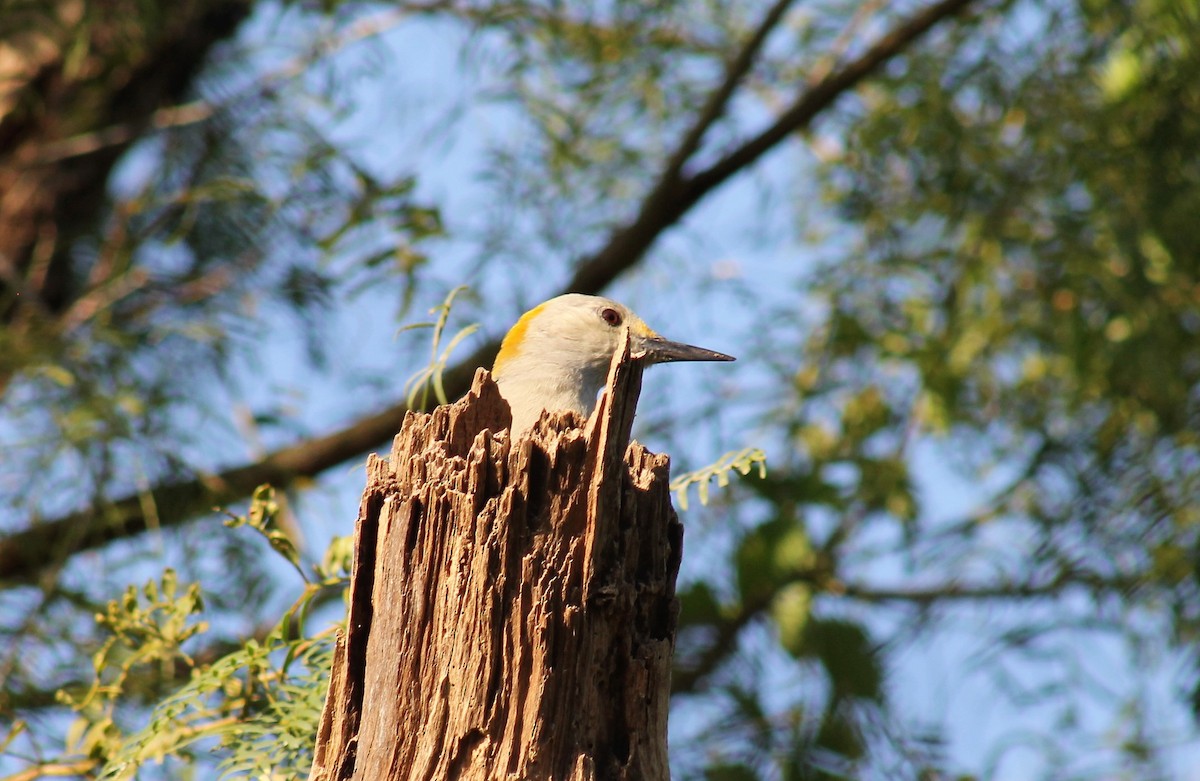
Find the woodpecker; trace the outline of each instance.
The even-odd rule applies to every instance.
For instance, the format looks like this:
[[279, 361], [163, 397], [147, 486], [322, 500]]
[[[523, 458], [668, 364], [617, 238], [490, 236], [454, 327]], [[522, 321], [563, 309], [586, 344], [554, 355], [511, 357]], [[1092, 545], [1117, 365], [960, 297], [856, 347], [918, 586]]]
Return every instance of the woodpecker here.
[[527, 432], [539, 418], [543, 410], [572, 410], [584, 417], [591, 412], [600, 389], [605, 383], [611, 360], [624, 330], [629, 331], [634, 354], [643, 353], [648, 364], [682, 361], [734, 361], [733, 357], [717, 352], [664, 339], [628, 308], [607, 298], [577, 294], [567, 294], [546, 301], [522, 315], [505, 337], [493, 366], [492, 375], [512, 411], [512, 432], [517, 435]]

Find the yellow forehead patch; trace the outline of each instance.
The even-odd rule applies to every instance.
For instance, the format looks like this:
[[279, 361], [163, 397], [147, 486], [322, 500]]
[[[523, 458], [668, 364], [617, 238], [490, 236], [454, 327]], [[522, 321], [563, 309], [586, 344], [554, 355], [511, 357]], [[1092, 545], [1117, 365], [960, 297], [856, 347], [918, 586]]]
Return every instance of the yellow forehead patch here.
[[629, 325], [631, 332], [640, 337], [653, 339], [660, 338], [659, 334], [649, 327], [646, 323], [636, 316], [633, 316]]
[[519, 352], [520, 346], [531, 323], [545, 307], [547, 303], [542, 303], [523, 314], [505, 336], [493, 365], [493, 374], [497, 371], [502, 364], [514, 357]]

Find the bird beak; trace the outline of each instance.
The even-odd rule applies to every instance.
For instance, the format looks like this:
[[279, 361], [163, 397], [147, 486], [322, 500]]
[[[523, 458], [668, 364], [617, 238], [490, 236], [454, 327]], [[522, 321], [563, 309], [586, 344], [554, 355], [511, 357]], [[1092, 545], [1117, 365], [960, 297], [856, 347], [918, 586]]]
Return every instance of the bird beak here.
[[656, 336], [641, 339], [639, 354], [650, 364], [684, 361], [734, 361], [735, 357], [699, 347], [671, 341]]

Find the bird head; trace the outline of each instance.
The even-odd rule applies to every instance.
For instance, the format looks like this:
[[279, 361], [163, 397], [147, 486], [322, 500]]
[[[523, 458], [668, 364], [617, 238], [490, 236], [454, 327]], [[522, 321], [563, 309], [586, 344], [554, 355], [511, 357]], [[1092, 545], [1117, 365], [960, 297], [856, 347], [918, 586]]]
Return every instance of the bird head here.
[[664, 339], [628, 308], [607, 298], [577, 294], [568, 294], [551, 299], [525, 313], [505, 336], [491, 373], [513, 412], [513, 430], [520, 432], [532, 427], [543, 410], [573, 410], [584, 416], [590, 413], [598, 392], [604, 383], [611, 360], [624, 332], [630, 333], [631, 353], [650, 364], [680, 361], [732, 361], [732, 357], [706, 349]]

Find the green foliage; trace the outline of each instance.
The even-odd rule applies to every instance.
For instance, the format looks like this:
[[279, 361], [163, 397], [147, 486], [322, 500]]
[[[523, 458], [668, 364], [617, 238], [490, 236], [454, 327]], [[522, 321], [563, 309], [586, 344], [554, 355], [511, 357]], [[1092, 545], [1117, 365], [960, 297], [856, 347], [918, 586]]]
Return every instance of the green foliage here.
[[[294, 636], [294, 627], [279, 625], [260, 642], [252, 639], [241, 649], [194, 673], [191, 682], [156, 706], [146, 727], [124, 738], [107, 756], [100, 778], [117, 780], [134, 777], [143, 764], [188, 756], [188, 748], [203, 741], [215, 741], [221, 778], [245, 777], [302, 776], [310, 764], [333, 652], [333, 633], [329, 630], [311, 638]], [[282, 654], [284, 662], [274, 661]]]
[[760, 479], [766, 477], [766, 457], [764, 452], [757, 448], [745, 448], [738, 451], [730, 451], [712, 464], [678, 476], [671, 481], [670, 488], [676, 495], [681, 509], [686, 511], [688, 507], [688, 489], [695, 484], [701, 505], [707, 505], [709, 498], [709, 484], [714, 478], [720, 488], [729, 486], [729, 474], [735, 470], [744, 476], [749, 474], [757, 464], [757, 471]]
[[744, 603], [765, 604], [775, 594], [779, 585], [788, 583], [791, 579], [811, 573], [819, 560], [806, 530], [794, 516], [781, 516], [751, 529], [742, 539], [736, 551], [738, 593]]
[[60, 690], [58, 698], [78, 715], [66, 739], [69, 753], [92, 758], [111, 757], [121, 747], [122, 739], [115, 721], [117, 705], [136, 692], [130, 682], [139, 674], [171, 675], [177, 665], [192, 666], [192, 661], [182, 649], [182, 644], [207, 630], [205, 623], [192, 620], [203, 611], [203, 602], [198, 584], [191, 584], [181, 592], [174, 570], [166, 569], [159, 581], [149, 580], [140, 591], [131, 585], [119, 600], [110, 600], [104, 612], [96, 615], [96, 621], [110, 633], [110, 637], [93, 656], [94, 681], [87, 690], [75, 695]]
[[707, 582], [699, 581], [688, 585], [677, 594], [680, 602], [680, 624], [681, 630], [693, 625], [711, 625], [717, 623], [725, 612], [719, 602], [712, 588]]
[[441, 348], [441, 342], [454, 300], [458, 294], [468, 289], [467, 286], [458, 286], [450, 291], [440, 305], [431, 309], [429, 313], [437, 316], [433, 322], [423, 322], [405, 326], [402, 330], [432, 328], [429, 363], [414, 374], [405, 384], [406, 405], [415, 410], [424, 410], [428, 408], [431, 390], [438, 404], [448, 404], [443, 382], [443, 375], [451, 355], [463, 340], [478, 330], [478, 324], [471, 324], [459, 330], [450, 340], [445, 349]]
[[813, 595], [812, 586], [801, 582], [792, 582], [780, 588], [773, 599], [771, 607], [771, 616], [777, 628], [780, 644], [788, 653], [797, 658], [803, 658], [811, 653], [811, 637], [809, 632]]
[[877, 652], [863, 627], [857, 623], [835, 619], [812, 619], [805, 624], [801, 641], [796, 648], [797, 655], [815, 657], [825, 669], [834, 691], [834, 700], [852, 697], [882, 701], [883, 670]]
[[[1195, 73], [1200, 64], [1195, 47], [1170, 45], [1198, 29], [1194, 9], [1180, 4], [1133, 3], [1088, 7], [1078, 17], [1067, 7], [1031, 11], [1053, 30], [1080, 23], [1093, 35], [1079, 49], [980, 35], [981, 57], [934, 49], [912, 59], [903, 76], [887, 79], [868, 92], [845, 149], [871, 149], [870, 155], [844, 154], [829, 169], [829, 195], [865, 232], [859, 260], [827, 269], [822, 284], [836, 310], [829, 350], [840, 361], [904, 367], [915, 378], [887, 395], [892, 409], [910, 409], [917, 430], [953, 433], [963, 450], [975, 450], [969, 469], [1016, 461], [1029, 467], [991, 507], [991, 516], [1031, 517], [1044, 531], [1043, 562], [1077, 561], [1089, 570], [1131, 554], [1143, 560], [1137, 579], [1160, 580], [1171, 600], [1192, 600], [1197, 583], [1181, 581], [1165, 557], [1141, 556], [1148, 525], [1190, 550], [1195, 532], [1162, 521], [1186, 512], [1191, 496], [1162, 486], [1153, 464], [1161, 464], [1178, 485], [1195, 485], [1196, 440], [1198, 364], [1194, 292], [1200, 279], [1195, 228], [1179, 215], [1194, 214], [1200, 195], [1200, 170], [1186, 151], [1200, 141]], [[858, 459], [867, 507], [910, 522], [918, 512], [903, 459]]]
[[258, 487], [252, 495], [249, 509], [246, 515], [240, 516], [230, 513], [225, 525], [230, 529], [246, 526], [261, 534], [275, 551], [285, 558], [305, 581], [310, 581], [301, 564], [300, 553], [295, 544], [285, 531], [279, 528], [278, 523], [282, 507], [275, 497], [275, 489], [267, 483]]
[[[150, 581], [139, 591], [131, 586], [120, 600], [113, 600], [97, 619], [111, 635], [94, 657], [94, 681], [86, 691], [58, 696], [78, 714], [67, 739], [67, 756], [86, 757], [101, 763], [98, 777], [113, 780], [135, 778], [146, 763], [195, 762], [199, 745], [217, 759], [220, 778], [300, 777], [308, 770], [332, 660], [336, 625], [310, 635], [306, 622], [311, 609], [330, 594], [340, 593], [347, 581], [351, 551], [347, 539], [336, 539], [306, 582], [303, 592], [272, 628], [211, 663], [199, 663], [182, 649], [184, 643], [196, 644], [210, 628], [200, 617], [205, 610], [199, 583], [181, 589], [174, 572], [166, 569], [160, 581]], [[231, 517], [230, 528], [245, 526], [261, 534], [276, 552], [304, 574], [293, 542], [277, 526], [280, 507], [270, 486], [259, 486], [245, 515]], [[118, 708], [133, 698], [147, 673], [187, 682], [154, 705], [143, 728], [129, 732], [121, 727]]]
[[[0, 318], [0, 412], [6, 424], [3, 446], [12, 458], [30, 465], [30, 480], [0, 483], [0, 505], [20, 515], [45, 515], [53, 510], [35, 499], [56, 493], [42, 481], [63, 461], [75, 464], [84, 498], [102, 505], [112, 496], [212, 466], [174, 458], [181, 447], [211, 448], [208, 430], [181, 421], [226, 413], [214, 396], [240, 394], [238, 368], [258, 360], [257, 347], [281, 310], [295, 317], [312, 363], [322, 364], [328, 344], [322, 327], [334, 302], [353, 300], [383, 284], [396, 284], [396, 312], [403, 313], [414, 298], [427, 244], [445, 236], [439, 209], [417, 198], [413, 176], [380, 176], [331, 143], [298, 107], [318, 105], [335, 116], [348, 110], [341, 91], [297, 78], [348, 43], [304, 34], [282, 46], [287, 62], [246, 83], [249, 52], [227, 46], [194, 81], [185, 105], [166, 108], [143, 127], [126, 127], [124, 116], [145, 97], [133, 94], [148, 76], [145, 62], [173, 49], [168, 42], [182, 35], [189, 58], [208, 27], [238, 20], [240, 7], [214, 11], [208, 0], [180, 9], [169, 3], [91, 4], [72, 10], [13, 0], [2, 4], [4, 45], [28, 51], [30, 66], [58, 72], [70, 97], [62, 100], [42, 95], [13, 92], [19, 110], [5, 113], [16, 133], [45, 110], [54, 113], [49, 125], [63, 136], [33, 150], [87, 178], [93, 163], [121, 153], [126, 135], [160, 127], [126, 155], [131, 172], [107, 190], [102, 176], [95, 194], [70, 190], [62, 213], [62, 243], [48, 236], [43, 251], [55, 251], [53, 284], [66, 292], [61, 311], [28, 302], [8, 284], [25, 272], [15, 269], [0, 284], [0, 314], [16, 306], [19, 314]], [[201, 63], [178, 58], [168, 82], [187, 78]], [[136, 454], [137, 470], [115, 469], [115, 451]], [[63, 52], [62, 68], [41, 62], [58, 48]], [[30, 271], [29, 285], [49, 272]]]
[[760, 777], [753, 769], [743, 764], [732, 764], [721, 763], [708, 766], [704, 772], [704, 781], [758, 781]]

